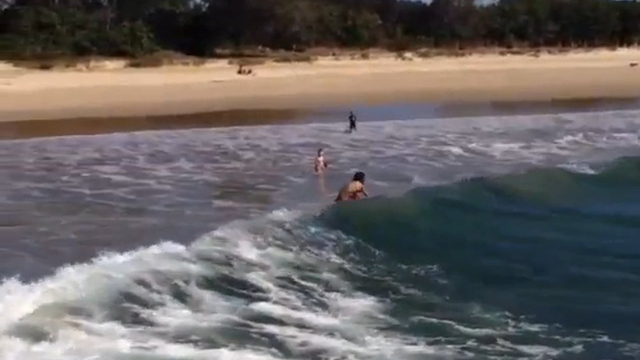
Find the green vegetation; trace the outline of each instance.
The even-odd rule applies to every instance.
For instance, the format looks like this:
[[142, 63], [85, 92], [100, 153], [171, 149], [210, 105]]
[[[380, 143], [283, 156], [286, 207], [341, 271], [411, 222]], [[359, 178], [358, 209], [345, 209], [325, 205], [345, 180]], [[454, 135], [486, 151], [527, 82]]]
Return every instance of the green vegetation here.
[[[285, 50], [291, 54], [277, 57], [282, 62], [314, 61], [311, 55], [295, 55], [311, 48], [346, 47], [360, 49], [383, 47], [398, 53], [415, 48], [446, 48], [460, 50], [473, 47], [496, 46], [511, 48], [553, 46], [571, 47], [618, 46], [636, 45], [640, 37], [640, 1], [579, 0], [501, 0], [489, 5], [479, 6], [472, 0], [434, 0], [430, 3], [404, 0], [89, 0], [0, 0], [0, 56], [4, 58], [40, 60], [75, 57], [104, 56], [119, 56], [135, 58], [131, 66], [161, 66], [165, 60], [153, 54], [161, 50], [195, 56], [265, 57], [272, 50]], [[180, 63], [194, 61], [173, 56]], [[425, 52], [418, 56], [431, 56], [437, 52]]]

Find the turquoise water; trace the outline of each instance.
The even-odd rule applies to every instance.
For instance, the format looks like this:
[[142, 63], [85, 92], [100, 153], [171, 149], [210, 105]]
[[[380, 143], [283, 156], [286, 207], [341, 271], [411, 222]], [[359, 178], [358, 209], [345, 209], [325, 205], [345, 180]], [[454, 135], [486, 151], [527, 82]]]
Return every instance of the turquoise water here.
[[[223, 359], [386, 359], [555, 359], [566, 360], [637, 359], [640, 355], [640, 122], [638, 110], [593, 113], [362, 122], [358, 132], [349, 136], [336, 124], [320, 124], [125, 134], [0, 142], [0, 179], [7, 189], [0, 194], [2, 209], [0, 263], [0, 359], [107, 359], [112, 360]], [[358, 169], [367, 171], [370, 200], [332, 205], [335, 190]], [[324, 178], [312, 174], [313, 153], [323, 146], [332, 166]]]
[[[581, 174], [555, 168], [534, 169], [521, 174], [489, 178], [477, 178], [451, 185], [415, 189], [399, 198], [381, 198], [334, 207], [321, 216], [322, 222], [381, 252], [384, 261], [395, 265], [391, 271], [384, 269], [386, 275], [426, 296], [393, 296], [394, 308], [409, 322], [424, 311], [447, 320], [446, 310], [424, 300], [434, 295], [453, 303], [480, 304], [486, 308], [545, 325], [550, 328], [532, 337], [528, 341], [555, 343], [552, 334], [607, 336], [633, 342], [640, 337], [640, 243], [640, 158], [628, 156], [607, 164], [596, 174]], [[609, 341], [594, 341], [579, 358], [624, 357]], [[407, 326], [407, 331], [438, 336], [439, 332], [460, 336], [465, 334], [446, 322]], [[413, 273], [436, 266], [440, 275], [428, 280]], [[496, 337], [490, 334], [485, 340], [495, 341]]]

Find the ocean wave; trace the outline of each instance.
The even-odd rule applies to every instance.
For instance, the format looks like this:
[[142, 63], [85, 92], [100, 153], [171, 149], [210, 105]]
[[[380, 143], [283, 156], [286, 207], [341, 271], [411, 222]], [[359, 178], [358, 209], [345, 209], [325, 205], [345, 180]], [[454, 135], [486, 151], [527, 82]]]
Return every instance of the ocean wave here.
[[478, 177], [445, 185], [415, 188], [402, 196], [333, 205], [318, 214], [279, 210], [257, 219], [229, 223], [187, 245], [165, 242], [124, 253], [106, 253], [90, 262], [64, 266], [51, 275], [31, 284], [8, 278], [0, 286], [0, 358], [7, 359], [370, 359], [474, 359], [600, 359], [603, 353], [612, 358], [637, 355], [640, 317], [640, 248], [636, 243], [640, 227], [640, 158], [630, 156], [602, 166], [590, 165], [593, 174], [557, 168], [541, 168], [504, 176]]
[[415, 189], [398, 198], [381, 197], [362, 202], [350, 203], [330, 208], [319, 217], [323, 224], [358, 239], [400, 262], [412, 266], [437, 265], [447, 276], [447, 285], [441, 294], [452, 299], [477, 302], [523, 316], [530, 316], [543, 323], [557, 322], [575, 330], [586, 328], [633, 337], [639, 335], [633, 324], [640, 322], [640, 308], [635, 305], [640, 299], [640, 248], [636, 242], [640, 229], [640, 158], [628, 157], [603, 166], [596, 174], [578, 173], [559, 168], [543, 168], [506, 176], [475, 178], [449, 185]]
[[296, 215], [286, 211], [278, 211], [259, 221], [233, 223], [204, 236], [188, 247], [172, 243], [164, 243], [122, 254], [105, 254], [90, 263], [66, 266], [52, 276], [31, 284], [24, 284], [15, 279], [4, 281], [0, 287], [0, 307], [5, 315], [0, 322], [0, 357], [27, 359], [76, 359], [89, 358], [112, 359], [162, 358], [199, 359], [221, 358], [266, 359], [301, 358], [314, 359], [337, 358], [389, 358], [398, 355], [404, 358], [437, 351], [438, 346], [428, 346], [416, 338], [385, 331], [384, 326], [394, 321], [383, 313], [388, 304], [354, 288], [340, 275], [352, 266], [331, 250], [333, 246], [315, 239], [315, 244], [302, 241], [318, 231], [310, 227], [300, 227], [291, 217]]

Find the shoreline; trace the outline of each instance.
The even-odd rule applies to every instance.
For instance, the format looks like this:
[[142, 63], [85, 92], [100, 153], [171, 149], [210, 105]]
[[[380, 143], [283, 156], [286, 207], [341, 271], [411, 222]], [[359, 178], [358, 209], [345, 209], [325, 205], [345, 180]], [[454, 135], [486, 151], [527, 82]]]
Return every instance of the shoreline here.
[[[329, 123], [339, 124], [346, 123], [346, 115], [351, 108], [341, 108], [335, 107], [330, 109], [278, 109], [230, 110], [178, 115], [164, 115], [135, 117], [71, 118], [36, 120], [0, 121], [0, 140], [12, 140], [137, 132], [144, 131], [207, 129], [224, 127]], [[436, 119], [493, 116], [539, 115], [569, 113], [582, 113], [598, 111], [635, 110], [640, 108], [640, 97], [632, 98], [589, 98], [542, 101], [470, 102], [436, 103], [423, 103], [417, 104], [403, 103], [380, 105], [362, 106], [355, 109], [359, 116], [366, 123], [390, 120], [399, 120], [398, 115], [414, 119]]]
[[[199, 67], [184, 67], [172, 66], [159, 68], [95, 70], [28, 70], [0, 64], [0, 123], [11, 123], [14, 129], [30, 126], [46, 136], [47, 121], [76, 123], [75, 127], [109, 128], [134, 131], [157, 126], [188, 128], [190, 123], [226, 126], [259, 123], [256, 116], [266, 114], [270, 122], [296, 121], [290, 112], [307, 113], [321, 109], [404, 103], [456, 104], [502, 102], [545, 102], [588, 99], [631, 99], [640, 97], [640, 69], [634, 65], [640, 57], [640, 50], [626, 49], [615, 51], [598, 50], [532, 57], [527, 55], [474, 55], [457, 58], [408, 58], [400, 60], [389, 55], [367, 60], [339, 60], [323, 58], [312, 63], [268, 64], [250, 67], [255, 72], [250, 76], [236, 75], [237, 68], [223, 61], [214, 61]], [[0, 130], [0, 139], [11, 138], [6, 124]], [[208, 116], [212, 119], [199, 121], [195, 119]]]
[[80, 135], [92, 135], [143, 131], [164, 130], [179, 130], [201, 128], [282, 124], [293, 124], [313, 112], [308, 110], [290, 109], [263, 109], [259, 110], [229, 110], [213, 112], [176, 115], [167, 115], [128, 117], [108, 117], [78, 118], [44, 119], [32, 120], [0, 121], [0, 140], [9, 140]]

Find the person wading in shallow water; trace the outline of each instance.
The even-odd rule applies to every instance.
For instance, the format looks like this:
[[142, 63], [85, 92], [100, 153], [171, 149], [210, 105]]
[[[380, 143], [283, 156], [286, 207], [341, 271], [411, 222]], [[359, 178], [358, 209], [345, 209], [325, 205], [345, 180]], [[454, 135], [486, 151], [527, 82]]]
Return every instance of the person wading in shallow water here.
[[347, 201], [352, 200], [358, 200], [368, 196], [365, 190], [364, 184], [365, 182], [365, 173], [358, 171], [354, 175], [351, 181], [341, 189], [336, 198], [335, 202]]
[[349, 132], [352, 132], [357, 130], [356, 121], [357, 119], [353, 111], [350, 111], [350, 114], [348, 118], [349, 122]]
[[325, 160], [324, 156], [324, 152], [322, 148], [320, 148], [317, 153], [317, 156], [314, 163], [314, 170], [316, 174], [322, 174], [328, 167], [329, 166], [328, 161]]

